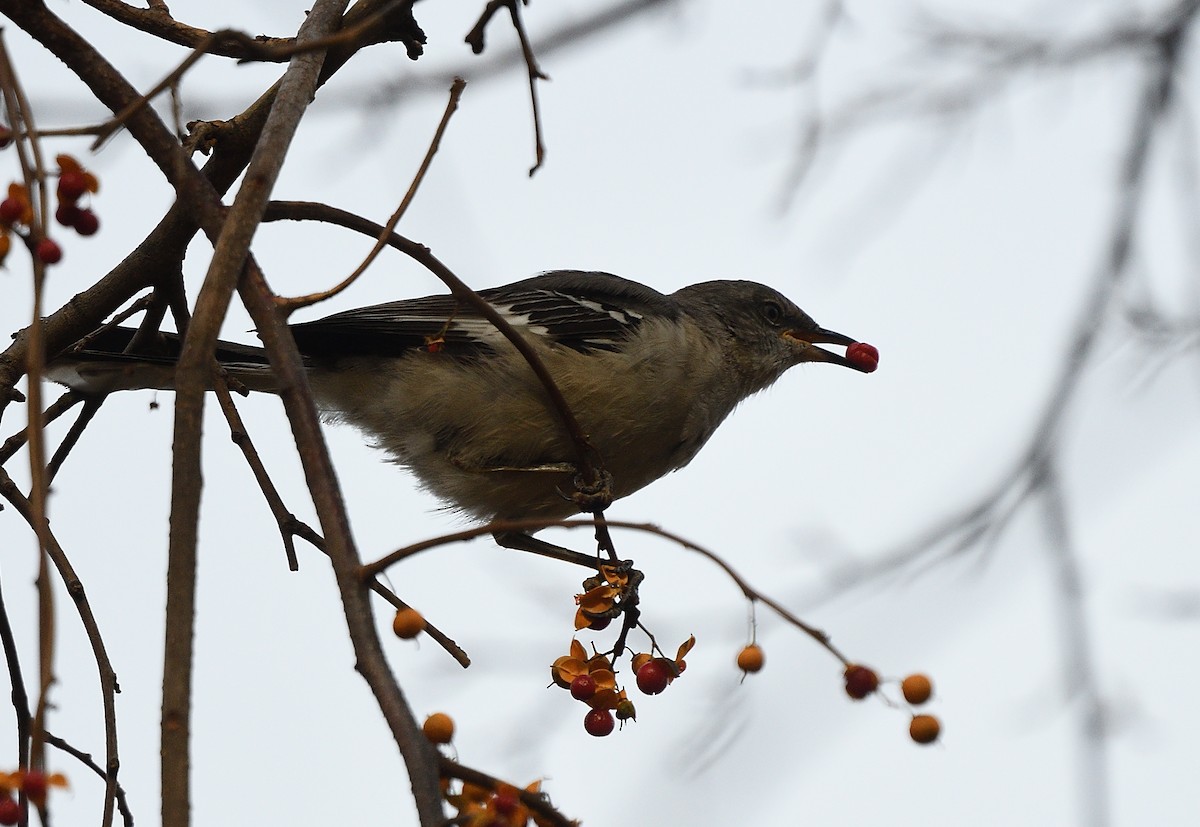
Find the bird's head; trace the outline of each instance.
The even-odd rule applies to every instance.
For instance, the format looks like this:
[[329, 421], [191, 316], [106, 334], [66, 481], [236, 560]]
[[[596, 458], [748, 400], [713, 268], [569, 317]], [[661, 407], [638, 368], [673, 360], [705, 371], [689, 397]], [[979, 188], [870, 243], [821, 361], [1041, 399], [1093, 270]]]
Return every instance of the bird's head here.
[[[707, 325], [720, 325], [722, 335], [729, 336], [733, 346], [731, 354], [739, 371], [755, 391], [772, 383], [790, 367], [804, 362], [826, 362], [866, 373], [874, 371], [878, 363], [878, 350], [846, 335], [821, 327], [808, 314], [773, 288], [750, 281], [710, 281], [683, 288], [673, 294], [688, 314]], [[832, 345], [846, 347], [845, 354], [823, 348], [818, 345]]]

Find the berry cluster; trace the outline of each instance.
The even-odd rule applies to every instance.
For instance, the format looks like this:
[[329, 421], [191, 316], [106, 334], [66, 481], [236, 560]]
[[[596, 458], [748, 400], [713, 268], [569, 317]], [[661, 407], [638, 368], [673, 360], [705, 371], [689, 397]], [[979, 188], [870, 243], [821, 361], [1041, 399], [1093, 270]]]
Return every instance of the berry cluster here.
[[[529, 796], [544, 797], [540, 790], [541, 782], [536, 780], [522, 790], [508, 783], [497, 781], [491, 787], [463, 781], [456, 789], [452, 789], [450, 779], [442, 777], [442, 792], [444, 799], [457, 809], [458, 815], [454, 822], [483, 827], [526, 827], [531, 819], [539, 826], [545, 822], [528, 807], [523, 795], [527, 801]], [[448, 714], [438, 712], [428, 716], [422, 727], [425, 736], [433, 745], [444, 746], [451, 742], [455, 729], [454, 721]]]
[[[850, 663], [845, 665], [843, 672], [844, 690], [849, 697], [857, 701], [874, 694], [880, 689], [881, 679], [876, 671], [862, 664]], [[900, 682], [900, 690], [905, 702], [911, 706], [919, 706], [928, 702], [933, 696], [932, 681], [925, 674], [910, 674]], [[918, 744], [930, 744], [937, 740], [940, 734], [940, 721], [934, 715], [913, 713], [909, 730], [911, 739]], [[764, 666], [765, 658], [762, 648], [753, 642], [742, 648], [737, 657], [737, 666], [743, 671], [743, 680], [747, 674], [758, 673]], [[897, 705], [888, 700], [889, 705]]]
[[96, 233], [99, 227], [98, 218], [90, 208], [80, 206], [78, 202], [85, 196], [98, 192], [98, 181], [94, 175], [83, 168], [75, 159], [68, 155], [60, 154], [56, 159], [59, 165], [59, 175], [57, 188], [58, 206], [54, 217], [60, 225], [73, 228], [82, 236], [90, 236]]
[[19, 770], [12, 773], [0, 773], [0, 825], [14, 825], [19, 823], [21, 816], [20, 806], [14, 795], [19, 792], [24, 793], [28, 800], [38, 808], [45, 807], [49, 787], [67, 787], [67, 782], [64, 776], [58, 773], [49, 774], [36, 770]]
[[[30, 193], [24, 184], [14, 182], [9, 185], [7, 197], [0, 201], [0, 264], [11, 249], [10, 234], [15, 230], [31, 244], [35, 258], [43, 264], [55, 264], [62, 260], [63, 252], [59, 244], [45, 234], [45, 228], [38, 225]], [[80, 200], [98, 191], [99, 183], [95, 175], [85, 169], [71, 155], [61, 154], [55, 157], [59, 167], [58, 173], [56, 221], [61, 225], [72, 228], [82, 236], [91, 236], [99, 230], [99, 219], [90, 207], [80, 205]], [[0, 149], [12, 141], [12, 132], [0, 124]], [[35, 244], [31, 241], [40, 235]]]
[[[598, 653], [589, 657], [583, 644], [573, 638], [570, 647], [570, 654], [557, 658], [551, 666], [552, 684], [568, 690], [573, 698], [591, 707], [584, 717], [584, 730], [595, 737], [603, 737], [612, 733], [618, 721], [636, 720], [636, 708], [623, 689], [618, 686], [614, 666], [608, 655]], [[675, 659], [643, 653], [632, 655], [629, 668], [633, 672], [638, 689], [645, 695], [660, 695], [686, 668], [685, 656], [695, 644], [694, 636], [679, 646]]]
[[[880, 679], [877, 673], [868, 667], [858, 664], [848, 664], [844, 670], [843, 675], [846, 694], [856, 700], [861, 700], [876, 692], [880, 686]], [[907, 676], [900, 683], [901, 695], [910, 706], [919, 706], [928, 702], [933, 696], [933, 688], [931, 679], [923, 674], [915, 673]], [[941, 726], [939, 719], [931, 714], [914, 714], [910, 720], [909, 732], [911, 739], [918, 744], [931, 744], [939, 738]]]

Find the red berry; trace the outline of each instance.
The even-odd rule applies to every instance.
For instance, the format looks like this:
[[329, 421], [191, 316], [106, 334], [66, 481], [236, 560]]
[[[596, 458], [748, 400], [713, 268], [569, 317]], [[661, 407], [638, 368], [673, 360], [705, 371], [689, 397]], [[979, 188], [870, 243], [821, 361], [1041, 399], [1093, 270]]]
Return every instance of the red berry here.
[[671, 676], [663, 661], [655, 659], [646, 663], [639, 668], [636, 674], [636, 681], [639, 689], [644, 693], [650, 695], [655, 695], [664, 691], [668, 684]]
[[587, 628], [594, 631], [601, 631], [605, 629], [610, 625], [612, 618], [606, 617], [599, 618], [588, 618], [589, 624]]
[[44, 238], [38, 244], [36, 248], [36, 255], [38, 259], [45, 264], [54, 264], [58, 262], [62, 259], [62, 251], [60, 246], [50, 238]]
[[596, 680], [589, 675], [579, 675], [572, 680], [570, 687], [571, 694], [577, 700], [586, 701], [593, 697], [597, 689]]
[[6, 796], [0, 800], [0, 825], [15, 825], [19, 822], [20, 810], [19, 804], [12, 798]]
[[864, 372], [873, 372], [877, 369], [879, 361], [879, 354], [878, 349], [868, 343], [857, 342], [848, 346], [846, 352], [846, 359], [855, 367]]
[[48, 787], [47, 777], [44, 773], [36, 770], [32, 770], [25, 773], [22, 780], [21, 787], [31, 801], [40, 806], [45, 803]]
[[7, 147], [12, 142], [13, 136], [12, 130], [7, 127], [6, 125], [0, 124], [0, 149]]
[[59, 198], [64, 201], [73, 202], [87, 192], [88, 186], [87, 179], [83, 173], [78, 171], [68, 171], [61, 174], [59, 178], [57, 190]]
[[505, 792], [496, 792], [493, 802], [494, 809], [501, 815], [506, 816], [510, 816], [515, 813], [520, 803], [518, 797], [514, 792], [506, 790]]
[[855, 700], [861, 700], [871, 694], [878, 688], [879, 682], [878, 675], [870, 668], [860, 665], [853, 664], [845, 668], [844, 676], [846, 693]]
[[61, 202], [57, 208], [55, 214], [55, 219], [61, 226], [74, 227], [78, 220], [82, 210], [73, 203], [65, 202]]
[[99, 227], [99, 223], [98, 218], [92, 210], [88, 209], [80, 209], [75, 217], [73, 224], [76, 231], [82, 236], [90, 236], [96, 233]]
[[20, 220], [25, 211], [25, 203], [20, 199], [11, 196], [0, 202], [0, 223], [10, 226]]
[[591, 735], [597, 737], [603, 737], [609, 735], [615, 727], [615, 721], [611, 711], [604, 709], [593, 709], [588, 712], [584, 719], [584, 726], [586, 731]]

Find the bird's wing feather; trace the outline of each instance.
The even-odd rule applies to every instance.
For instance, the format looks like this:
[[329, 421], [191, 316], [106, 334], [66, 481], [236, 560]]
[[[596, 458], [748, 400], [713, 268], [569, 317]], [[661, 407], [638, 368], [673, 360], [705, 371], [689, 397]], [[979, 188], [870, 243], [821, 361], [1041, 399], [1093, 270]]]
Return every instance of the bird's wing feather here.
[[[642, 285], [608, 274], [558, 270], [480, 293], [515, 329], [579, 351], [614, 350], [636, 329], [646, 314], [674, 318], [676, 310], [672, 299]], [[315, 321], [291, 326], [303, 354], [318, 357], [365, 355], [401, 355], [412, 350], [432, 347], [462, 357], [487, 355], [503, 342], [503, 336], [478, 310], [448, 294], [392, 302], [348, 311]]]

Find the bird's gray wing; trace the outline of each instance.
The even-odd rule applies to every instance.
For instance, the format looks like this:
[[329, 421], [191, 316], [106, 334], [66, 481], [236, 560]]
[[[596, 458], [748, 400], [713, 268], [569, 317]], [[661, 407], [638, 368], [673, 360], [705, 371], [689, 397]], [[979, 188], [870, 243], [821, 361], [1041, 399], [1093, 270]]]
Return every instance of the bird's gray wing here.
[[[606, 273], [571, 271], [553, 271], [511, 284], [479, 292], [515, 329], [578, 351], [615, 350], [635, 331], [647, 315], [675, 318], [678, 312], [672, 299], [640, 284]], [[446, 294], [375, 305], [339, 313], [316, 321], [291, 326], [302, 354], [318, 358], [363, 355], [401, 355], [416, 349], [433, 350], [467, 358], [495, 352], [504, 340], [502, 335], [476, 308]]]

